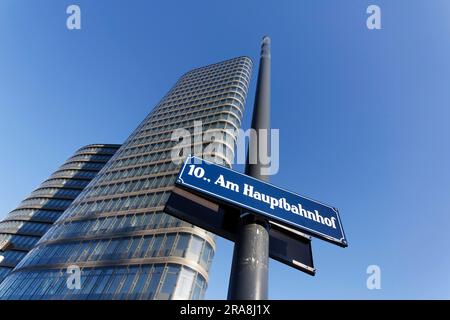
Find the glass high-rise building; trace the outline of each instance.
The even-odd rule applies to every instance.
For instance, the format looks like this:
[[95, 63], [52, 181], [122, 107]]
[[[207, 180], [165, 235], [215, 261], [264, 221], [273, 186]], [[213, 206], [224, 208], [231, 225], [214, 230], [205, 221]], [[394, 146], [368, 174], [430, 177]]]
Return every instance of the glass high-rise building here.
[[112, 145], [96, 144], [86, 146], [80, 149], [55, 172], [35, 190], [0, 222], [0, 283], [35, 245], [38, 241], [95, 176], [121, 145]]
[[[194, 134], [194, 127], [200, 120], [204, 131], [210, 129], [220, 133], [224, 138], [213, 141], [222, 148], [215, 148], [212, 156], [222, 159], [230, 167], [233, 160], [235, 134], [231, 131], [240, 128], [251, 72], [252, 61], [246, 57], [240, 57], [193, 70], [184, 74], [124, 143], [120, 149], [27, 256], [3, 282], [0, 286], [0, 299], [202, 299], [207, 285], [209, 268], [214, 254], [215, 244], [213, 235], [199, 228], [179, 220], [164, 213], [163, 209], [173, 187], [180, 165], [172, 160], [173, 147], [180, 141], [172, 141], [172, 133], [179, 128], [184, 128]], [[81, 271], [81, 289], [69, 289], [66, 282], [68, 278], [67, 267], [77, 265]]]

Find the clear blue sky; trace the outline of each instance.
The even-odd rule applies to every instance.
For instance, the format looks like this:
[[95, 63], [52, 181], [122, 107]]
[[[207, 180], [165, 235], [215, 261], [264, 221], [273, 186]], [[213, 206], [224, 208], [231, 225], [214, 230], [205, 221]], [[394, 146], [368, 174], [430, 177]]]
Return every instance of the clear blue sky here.
[[[346, 250], [314, 238], [313, 245], [317, 276], [311, 277], [274, 261], [270, 261], [270, 299], [335, 299], [450, 298], [450, 233], [450, 125], [450, 2], [446, 0], [409, 1], [365, 0], [199, 1], [90, 1], [74, 0], [44, 1], [0, 0], [0, 159], [0, 218], [5, 215], [80, 146], [91, 143], [121, 143], [183, 73], [189, 69], [240, 55], [251, 55], [257, 68], [260, 39], [265, 33], [272, 37], [272, 126], [281, 130], [280, 172], [270, 180], [275, 184], [339, 207], [350, 245]], [[233, 244], [219, 239], [206, 298], [226, 298]], [[79, 4], [82, 11], [82, 31], [70, 31], [65, 28], [68, 4]], [[382, 11], [382, 30], [370, 31], [366, 28], [366, 9], [369, 4], [378, 4]], [[382, 290], [366, 289], [366, 267], [372, 264], [380, 265], [382, 273]], [[255, 71], [243, 127], [248, 128], [255, 86]]]

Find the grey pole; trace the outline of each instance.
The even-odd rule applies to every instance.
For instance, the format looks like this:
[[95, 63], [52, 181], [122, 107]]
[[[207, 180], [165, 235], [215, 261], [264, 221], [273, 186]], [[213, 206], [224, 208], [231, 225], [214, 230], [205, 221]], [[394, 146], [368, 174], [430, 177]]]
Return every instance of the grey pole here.
[[[268, 273], [269, 251], [269, 226], [267, 221], [247, 212], [243, 212], [241, 216], [237, 239], [234, 248], [233, 259], [228, 292], [228, 299], [233, 300], [261, 300], [268, 299]], [[261, 174], [262, 164], [260, 160], [259, 155], [255, 155], [256, 163], [251, 163], [250, 151], [259, 150], [258, 145], [258, 141], [263, 133], [269, 135], [270, 122], [270, 38], [265, 36], [262, 41], [260, 61], [254, 106], [252, 118], [252, 129], [256, 130], [258, 139], [253, 139], [250, 135], [249, 147], [245, 171], [247, 175], [266, 181], [268, 180], [268, 176]], [[266, 129], [266, 131], [261, 132], [260, 129]]]

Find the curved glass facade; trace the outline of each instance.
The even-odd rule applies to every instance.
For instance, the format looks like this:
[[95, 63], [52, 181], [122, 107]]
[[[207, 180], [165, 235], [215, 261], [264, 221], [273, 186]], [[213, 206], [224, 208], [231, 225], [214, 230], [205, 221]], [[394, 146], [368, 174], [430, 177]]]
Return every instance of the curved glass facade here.
[[[184, 128], [195, 136], [195, 121], [201, 121], [203, 130], [214, 129], [225, 138], [213, 141], [219, 147], [207, 155], [222, 159], [229, 167], [232, 161], [236, 132], [229, 132], [225, 129], [240, 129], [251, 72], [252, 62], [248, 57], [240, 57], [190, 71], [182, 76], [175, 85], [131, 135], [101, 171], [83, 191], [14, 271], [0, 286], [0, 299], [202, 299], [207, 286], [208, 272], [215, 249], [214, 236], [206, 231], [170, 216], [163, 212], [164, 205], [170, 194], [181, 165], [172, 159], [172, 151], [179, 142], [171, 139], [174, 129]], [[81, 271], [81, 287], [77, 289], [67, 289], [67, 267], [76, 265]], [[74, 169], [68, 166], [63, 174], [70, 175]], [[66, 176], [55, 175], [54, 179], [65, 179]], [[187, 154], [178, 154], [179, 159], [184, 159]], [[53, 187], [45, 185], [50, 191]]]
[[[86, 146], [80, 149], [54, 173], [24, 200], [0, 223], [0, 283], [35, 245], [44, 234], [69, 206], [118, 149], [120, 145], [107, 145], [99, 144]], [[102, 157], [101, 161], [93, 157]]]

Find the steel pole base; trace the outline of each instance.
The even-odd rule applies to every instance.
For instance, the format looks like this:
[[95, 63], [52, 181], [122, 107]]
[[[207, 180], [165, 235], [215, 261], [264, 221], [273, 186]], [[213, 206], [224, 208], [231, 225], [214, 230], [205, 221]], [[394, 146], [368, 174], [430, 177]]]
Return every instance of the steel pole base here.
[[268, 300], [268, 273], [269, 251], [269, 226], [267, 221], [258, 219], [253, 214], [248, 214], [241, 218], [238, 235], [235, 245], [228, 294], [228, 300]]

